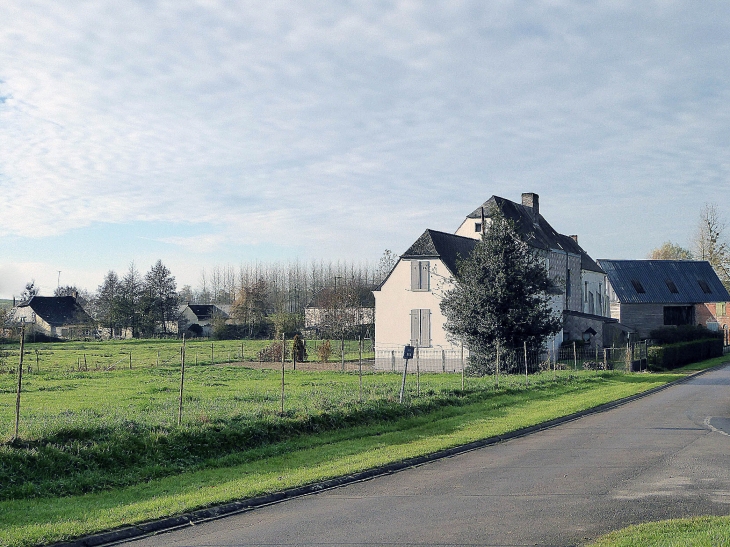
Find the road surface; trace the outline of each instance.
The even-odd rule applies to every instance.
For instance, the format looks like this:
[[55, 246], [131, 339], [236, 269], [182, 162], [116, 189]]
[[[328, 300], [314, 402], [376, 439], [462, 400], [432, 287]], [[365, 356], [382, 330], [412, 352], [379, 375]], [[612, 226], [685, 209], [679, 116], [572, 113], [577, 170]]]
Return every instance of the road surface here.
[[604, 533], [633, 523], [696, 515], [729, 515], [730, 507], [730, 367], [726, 367], [606, 412], [592, 415], [541, 432], [363, 482], [293, 499], [233, 516], [130, 542], [127, 547], [177, 546], [410, 545], [478, 545], [482, 546], [579, 545]]

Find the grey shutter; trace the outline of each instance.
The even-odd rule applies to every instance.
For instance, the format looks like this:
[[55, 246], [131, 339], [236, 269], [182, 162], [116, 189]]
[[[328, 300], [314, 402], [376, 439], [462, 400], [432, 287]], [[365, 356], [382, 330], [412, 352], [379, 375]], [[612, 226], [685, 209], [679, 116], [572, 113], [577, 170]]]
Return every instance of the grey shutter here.
[[411, 261], [411, 290], [416, 291], [420, 289], [420, 285], [419, 281], [420, 277], [420, 266], [419, 268], [420, 263], [417, 261]]
[[431, 343], [430, 336], [430, 309], [420, 309], [420, 336], [419, 345], [425, 347], [430, 347]]
[[420, 284], [419, 288], [426, 291], [430, 290], [430, 261], [421, 261], [420, 264]]
[[419, 342], [420, 328], [420, 310], [416, 309], [412, 309], [410, 313], [411, 325], [411, 345], [417, 346]]

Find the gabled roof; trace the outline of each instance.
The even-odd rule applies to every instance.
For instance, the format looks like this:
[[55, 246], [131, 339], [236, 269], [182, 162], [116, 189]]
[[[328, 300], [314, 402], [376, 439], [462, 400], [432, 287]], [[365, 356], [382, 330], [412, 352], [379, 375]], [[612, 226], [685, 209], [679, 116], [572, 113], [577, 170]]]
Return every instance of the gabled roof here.
[[500, 210], [503, 216], [514, 223], [515, 229], [522, 239], [531, 246], [543, 250], [558, 250], [581, 256], [581, 269], [603, 273], [601, 268], [580, 246], [573, 238], [559, 233], [538, 213], [534, 219], [532, 208], [498, 196], [492, 197], [466, 217], [471, 219], [481, 218], [483, 208], [485, 215], [488, 219], [493, 208]]
[[209, 320], [214, 316], [218, 316], [226, 319], [229, 317], [227, 313], [215, 305], [204, 305], [188, 304], [187, 306], [198, 319], [202, 321]]
[[416, 241], [400, 258], [413, 259], [419, 259], [440, 258], [452, 274], [457, 274], [457, 261], [468, 257], [472, 251], [477, 242], [475, 239], [433, 230], [427, 229]]
[[621, 303], [635, 303], [692, 304], [708, 302], [730, 301], [730, 296], [710, 264], [706, 261], [672, 260], [616, 260], [600, 259], [598, 262], [605, 272], [616, 296]]
[[17, 308], [30, 307], [37, 316], [41, 318], [49, 324], [56, 327], [67, 325], [73, 325], [93, 322], [93, 319], [86, 313], [73, 296], [55, 297], [51, 297], [33, 296], [30, 300], [19, 305]]

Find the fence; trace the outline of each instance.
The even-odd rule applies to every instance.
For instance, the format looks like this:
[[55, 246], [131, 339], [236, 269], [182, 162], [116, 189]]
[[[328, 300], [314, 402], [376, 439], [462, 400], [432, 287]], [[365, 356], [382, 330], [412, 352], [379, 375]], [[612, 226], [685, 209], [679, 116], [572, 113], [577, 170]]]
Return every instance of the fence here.
[[[500, 356], [500, 372], [524, 373], [526, 368], [530, 374], [543, 370], [560, 369], [576, 369], [639, 371], [646, 370], [648, 347], [646, 342], [624, 346], [606, 348], [572, 345], [567, 345], [548, 352], [518, 349], [502, 352]], [[462, 368], [469, 365], [469, 351], [434, 348], [417, 348], [413, 360], [409, 365], [409, 369], [415, 372], [415, 366], [425, 372], [461, 372]], [[376, 370], [389, 371], [402, 371], [405, 365], [402, 350], [376, 350], [374, 366]]]
[[[468, 352], [459, 350], [448, 350], [436, 348], [417, 348], [413, 360], [409, 367], [414, 373], [417, 368], [423, 372], [461, 372], [468, 357]], [[402, 351], [390, 350], [375, 350], [375, 370], [402, 372], [405, 364]]]

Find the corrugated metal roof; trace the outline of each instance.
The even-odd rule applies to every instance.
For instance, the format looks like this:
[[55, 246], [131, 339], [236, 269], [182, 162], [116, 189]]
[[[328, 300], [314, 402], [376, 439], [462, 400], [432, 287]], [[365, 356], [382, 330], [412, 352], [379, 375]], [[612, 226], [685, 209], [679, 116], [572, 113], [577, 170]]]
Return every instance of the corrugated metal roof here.
[[707, 261], [666, 260], [615, 260], [601, 259], [597, 262], [604, 270], [615, 294], [622, 304], [643, 303], [690, 304], [710, 302], [730, 301], [730, 296], [711, 266]]

